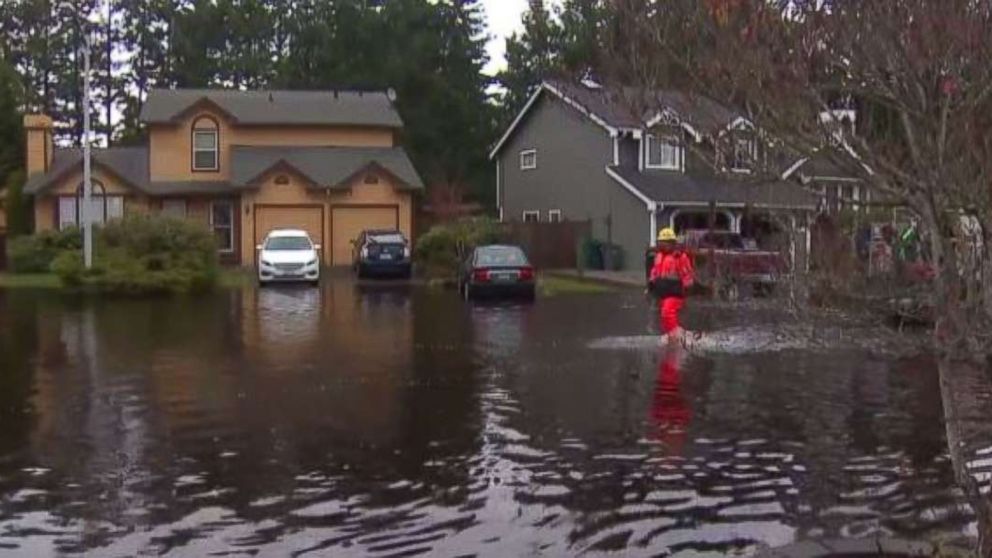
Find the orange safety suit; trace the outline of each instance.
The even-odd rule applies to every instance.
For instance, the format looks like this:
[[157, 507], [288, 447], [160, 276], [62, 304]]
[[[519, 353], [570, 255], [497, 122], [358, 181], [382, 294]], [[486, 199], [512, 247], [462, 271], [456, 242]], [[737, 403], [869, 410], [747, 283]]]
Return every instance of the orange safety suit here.
[[658, 296], [659, 312], [662, 332], [666, 334], [680, 327], [679, 314], [684, 304], [685, 291], [694, 283], [694, 269], [690, 257], [680, 249], [667, 249], [663, 246], [655, 256], [654, 263], [649, 276], [653, 292]]

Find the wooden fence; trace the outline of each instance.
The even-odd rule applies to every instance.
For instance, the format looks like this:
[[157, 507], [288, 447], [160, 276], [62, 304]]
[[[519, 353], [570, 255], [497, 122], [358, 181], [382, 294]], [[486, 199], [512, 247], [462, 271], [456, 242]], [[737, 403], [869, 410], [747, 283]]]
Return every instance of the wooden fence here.
[[540, 269], [573, 268], [577, 266], [577, 258], [580, 240], [591, 234], [591, 221], [568, 221], [559, 223], [535, 223], [513, 222], [502, 224], [509, 241], [519, 245], [524, 249], [533, 265]]

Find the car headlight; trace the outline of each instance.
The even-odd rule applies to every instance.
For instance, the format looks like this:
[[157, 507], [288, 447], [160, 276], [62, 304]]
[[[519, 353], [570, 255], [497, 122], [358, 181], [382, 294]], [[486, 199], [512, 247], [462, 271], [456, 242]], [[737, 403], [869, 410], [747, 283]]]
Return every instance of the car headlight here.
[[265, 260], [261, 260], [261, 265], [264, 266], [268, 267], [272, 267], [273, 264], [270, 262]]
[[411, 256], [411, 250], [409, 246], [405, 246], [403, 252], [403, 257], [408, 260]]
[[312, 259], [313, 260], [308, 261], [306, 265], [309, 267], [310, 266], [315, 266], [318, 262], [316, 258]]

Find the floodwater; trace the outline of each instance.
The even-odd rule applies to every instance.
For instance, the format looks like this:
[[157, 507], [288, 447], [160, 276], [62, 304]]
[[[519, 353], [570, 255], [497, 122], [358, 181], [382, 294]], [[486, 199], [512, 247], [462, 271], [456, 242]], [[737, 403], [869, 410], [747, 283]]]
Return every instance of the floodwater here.
[[[397, 285], [359, 285], [340, 279], [320, 287], [229, 291], [201, 299], [99, 300], [21, 291], [0, 292], [0, 556], [414, 556], [682, 556], [742, 554], [808, 539], [888, 534], [913, 539], [974, 537], [974, 515], [955, 485], [945, 447], [938, 379], [928, 358], [892, 359], [849, 349], [677, 354], [645, 342], [595, 349], [604, 340], [651, 335], [655, 315], [638, 293], [557, 296], [529, 305], [466, 305], [452, 292]], [[722, 323], [721, 309], [709, 308], [701, 321]], [[743, 321], [758, 330], [774, 316]]]

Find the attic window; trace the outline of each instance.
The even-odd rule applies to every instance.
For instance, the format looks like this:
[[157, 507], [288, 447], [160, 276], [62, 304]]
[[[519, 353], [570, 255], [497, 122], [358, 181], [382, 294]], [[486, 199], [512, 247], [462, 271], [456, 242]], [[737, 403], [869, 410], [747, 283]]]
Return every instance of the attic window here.
[[289, 177], [286, 175], [281, 174], [276, 177], [274, 181], [275, 185], [284, 185], [289, 184]]
[[210, 117], [201, 117], [193, 122], [192, 133], [192, 171], [219, 171], [219, 127], [216, 121]]
[[733, 151], [730, 163], [730, 169], [735, 172], [751, 172], [753, 162], [757, 159], [757, 152], [755, 140], [748, 138], [735, 138], [733, 141]]
[[379, 179], [377, 175], [370, 173], [369, 173], [365, 175], [364, 180], [364, 184], [377, 184], [379, 183]]

